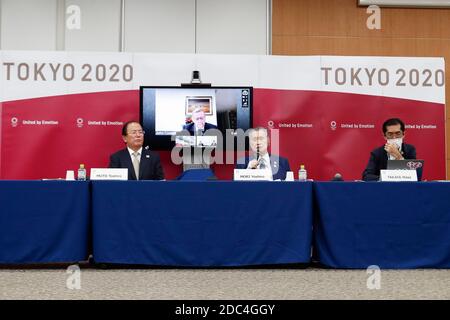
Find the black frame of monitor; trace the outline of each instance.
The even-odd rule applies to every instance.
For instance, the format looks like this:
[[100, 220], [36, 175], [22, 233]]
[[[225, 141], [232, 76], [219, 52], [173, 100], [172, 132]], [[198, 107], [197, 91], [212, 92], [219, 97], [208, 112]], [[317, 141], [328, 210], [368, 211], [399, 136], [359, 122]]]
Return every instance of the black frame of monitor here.
[[[144, 141], [144, 145], [149, 147], [153, 150], [157, 150], [161, 151], [170, 150], [175, 146], [175, 142], [171, 140], [171, 135], [156, 135], [155, 124], [155, 109], [152, 110], [153, 114], [149, 118], [150, 120], [150, 124], [144, 123], [144, 114], [143, 95], [145, 89], [202, 89], [200, 90], [209, 89], [246, 89], [250, 91], [250, 101], [248, 107], [249, 111], [248, 122], [248, 126], [239, 126], [239, 117], [237, 117], [237, 129], [241, 128], [245, 131], [253, 127], [253, 86], [206, 86], [202, 85], [176, 86], [152, 86], [146, 85], [144, 86], [140, 86], [139, 91], [140, 89], [139, 98], [140, 102], [139, 121], [145, 132]], [[224, 151], [226, 148], [226, 140], [232, 138], [228, 135], [225, 136], [225, 132], [221, 132], [224, 134]], [[248, 142], [246, 138], [246, 149], [248, 149]], [[234, 143], [234, 150], [236, 150], [236, 143]]]

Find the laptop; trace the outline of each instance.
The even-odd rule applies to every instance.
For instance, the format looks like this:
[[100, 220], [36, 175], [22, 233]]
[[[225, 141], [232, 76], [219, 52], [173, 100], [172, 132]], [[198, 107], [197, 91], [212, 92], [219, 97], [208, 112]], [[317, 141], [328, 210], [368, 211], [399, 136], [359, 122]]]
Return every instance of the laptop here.
[[418, 179], [420, 182], [422, 175], [424, 163], [424, 160], [420, 159], [406, 159], [404, 160], [388, 160], [387, 165], [387, 169], [390, 170], [417, 170], [417, 173]]
[[416, 169], [423, 168], [424, 160], [418, 159], [407, 159], [403, 160], [388, 160], [387, 165], [387, 169], [390, 170], [411, 170]]

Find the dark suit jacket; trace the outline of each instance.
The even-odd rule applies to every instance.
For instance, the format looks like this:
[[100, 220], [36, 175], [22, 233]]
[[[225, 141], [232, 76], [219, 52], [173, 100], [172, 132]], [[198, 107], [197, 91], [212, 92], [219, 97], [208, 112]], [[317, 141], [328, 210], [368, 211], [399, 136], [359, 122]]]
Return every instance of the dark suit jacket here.
[[[141, 155], [139, 169], [139, 180], [160, 180], [164, 179], [164, 173], [160, 162], [160, 158], [158, 154], [152, 151], [144, 149], [143, 147]], [[136, 176], [134, 170], [131, 157], [127, 148], [125, 148], [111, 155], [110, 158], [109, 168], [128, 168], [128, 180], [136, 180]]]
[[[277, 158], [276, 156], [270, 155], [270, 163], [273, 175], [273, 179], [276, 180], [278, 179], [285, 180], [287, 171], [291, 171], [290, 168], [289, 163], [287, 159], [283, 157], [279, 157]], [[237, 163], [235, 167], [237, 169], [246, 169], [250, 161], [257, 158], [255, 156], [251, 156], [249, 157], [245, 157], [245, 162], [246, 163], [242, 164]], [[241, 159], [237, 162], [242, 162], [243, 159]]]
[[[369, 161], [362, 175], [362, 179], [365, 181], [378, 181], [380, 174], [380, 170], [383, 170], [387, 168], [387, 164], [388, 156], [387, 152], [384, 150], [384, 145], [380, 147], [375, 149], [371, 153]], [[405, 159], [416, 159], [416, 151], [415, 146], [403, 143], [402, 146], [402, 154]], [[418, 177], [420, 181], [421, 175], [421, 171], [418, 170]]]
[[[185, 125], [183, 125], [183, 130], [188, 130], [192, 136], [193, 135], [196, 133], [194, 132], [195, 124], [193, 122]], [[218, 129], [218, 127], [212, 124], [206, 122], [205, 124], [204, 131], [211, 129]]]

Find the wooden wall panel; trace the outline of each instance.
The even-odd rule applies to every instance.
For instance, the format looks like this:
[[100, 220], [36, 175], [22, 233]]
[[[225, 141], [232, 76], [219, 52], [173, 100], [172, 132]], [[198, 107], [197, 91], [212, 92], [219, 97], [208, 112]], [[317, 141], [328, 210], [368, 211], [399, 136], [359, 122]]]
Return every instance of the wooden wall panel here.
[[[273, 0], [272, 33], [272, 54], [277, 55], [350, 55], [444, 57], [446, 61], [446, 83], [450, 84], [450, 9], [381, 8], [381, 30], [369, 30], [366, 26], [368, 15], [365, 7], [357, 7], [357, 0]], [[450, 85], [446, 85], [446, 92], [446, 138], [450, 142]], [[450, 179], [450, 143], [447, 143], [447, 179]]]

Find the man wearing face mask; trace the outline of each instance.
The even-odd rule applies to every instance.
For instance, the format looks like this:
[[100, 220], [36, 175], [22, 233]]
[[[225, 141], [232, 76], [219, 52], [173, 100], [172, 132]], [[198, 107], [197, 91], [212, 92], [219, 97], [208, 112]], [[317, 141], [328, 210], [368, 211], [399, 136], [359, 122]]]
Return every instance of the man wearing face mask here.
[[385, 145], [375, 149], [371, 153], [368, 164], [363, 173], [362, 178], [365, 181], [379, 181], [380, 170], [387, 169], [387, 160], [393, 160], [416, 159], [416, 150], [414, 146], [409, 144], [403, 143], [403, 139], [405, 136], [405, 126], [401, 119], [395, 118], [386, 120], [383, 124], [383, 134], [386, 141]]

